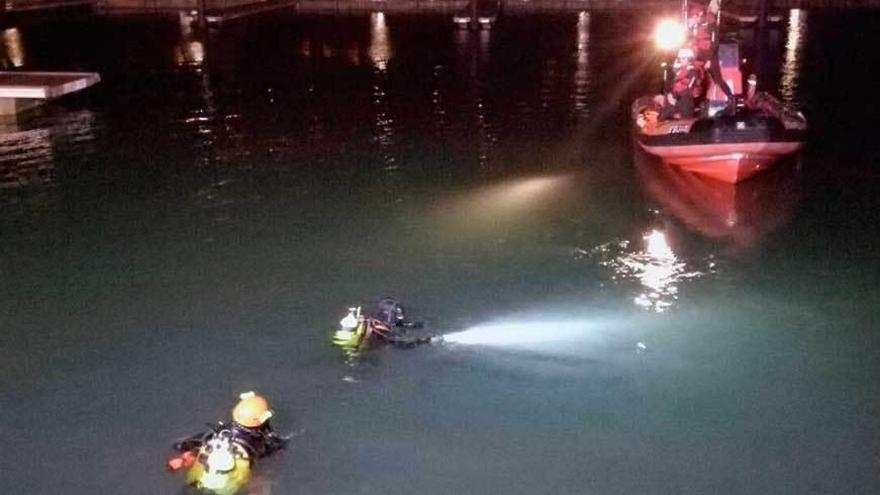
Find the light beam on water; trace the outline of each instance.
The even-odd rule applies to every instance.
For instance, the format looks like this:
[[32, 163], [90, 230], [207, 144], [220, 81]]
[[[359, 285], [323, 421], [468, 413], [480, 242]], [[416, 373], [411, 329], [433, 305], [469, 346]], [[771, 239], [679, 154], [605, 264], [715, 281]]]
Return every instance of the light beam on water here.
[[591, 326], [588, 322], [580, 321], [558, 321], [556, 322], [501, 323], [493, 324], [479, 325], [463, 331], [445, 335], [443, 338], [445, 342], [476, 345], [505, 346], [519, 346], [531, 344], [576, 340], [590, 330]]

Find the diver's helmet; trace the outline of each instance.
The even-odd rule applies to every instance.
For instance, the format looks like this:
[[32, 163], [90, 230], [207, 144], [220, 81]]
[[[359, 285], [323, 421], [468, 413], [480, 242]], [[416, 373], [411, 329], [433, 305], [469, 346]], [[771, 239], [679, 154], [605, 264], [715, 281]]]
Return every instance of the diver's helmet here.
[[273, 414], [266, 399], [250, 391], [239, 395], [240, 401], [237, 403], [232, 412], [233, 420], [240, 425], [249, 428], [256, 428], [261, 426], [272, 417]]

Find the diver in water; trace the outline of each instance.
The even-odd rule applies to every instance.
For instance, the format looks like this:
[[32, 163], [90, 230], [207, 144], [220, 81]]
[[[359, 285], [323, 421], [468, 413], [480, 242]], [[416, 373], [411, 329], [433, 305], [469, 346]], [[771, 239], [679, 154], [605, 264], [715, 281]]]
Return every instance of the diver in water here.
[[403, 347], [411, 347], [431, 341], [432, 336], [425, 333], [421, 322], [414, 322], [407, 319], [402, 305], [397, 300], [390, 298], [385, 298], [379, 301], [374, 311], [368, 315], [361, 314], [361, 307], [349, 308], [349, 314], [340, 321], [341, 328], [334, 336], [333, 342], [340, 347], [351, 350], [362, 350], [377, 345], [387, 344]]
[[269, 420], [273, 414], [266, 399], [252, 392], [240, 394], [240, 399], [232, 411], [233, 421], [229, 424], [219, 423], [207, 431], [196, 434], [175, 444], [174, 448], [183, 454], [167, 462], [169, 469], [174, 470], [191, 465], [203, 451], [213, 449], [218, 441], [227, 444], [229, 448], [237, 452], [249, 462], [270, 455], [284, 447], [284, 439], [275, 434]]

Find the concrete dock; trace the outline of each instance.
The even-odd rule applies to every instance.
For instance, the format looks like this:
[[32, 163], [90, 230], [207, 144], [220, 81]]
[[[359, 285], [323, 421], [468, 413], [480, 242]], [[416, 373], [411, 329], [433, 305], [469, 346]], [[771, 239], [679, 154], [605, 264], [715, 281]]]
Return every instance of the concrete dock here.
[[49, 100], [82, 90], [99, 82], [101, 77], [96, 73], [72, 72], [0, 72], [0, 115], [13, 115], [44, 103]]

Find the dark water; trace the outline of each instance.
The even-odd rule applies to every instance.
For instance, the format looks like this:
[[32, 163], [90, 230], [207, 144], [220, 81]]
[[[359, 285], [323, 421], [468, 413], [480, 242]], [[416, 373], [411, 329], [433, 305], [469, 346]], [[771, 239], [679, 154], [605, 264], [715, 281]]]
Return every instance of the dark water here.
[[[254, 388], [272, 399], [279, 431], [297, 433], [288, 452], [260, 465], [250, 493], [392, 494], [505, 493], [697, 494], [794, 493], [874, 494], [880, 491], [878, 232], [880, 180], [880, 142], [875, 137], [878, 14], [813, 11], [794, 14], [771, 35], [761, 70], [766, 87], [803, 106], [814, 128], [805, 154], [736, 189], [692, 180], [634, 153], [628, 132], [628, 103], [654, 85], [654, 62], [643, 38], [654, 19], [612, 13], [506, 18], [491, 32], [458, 32], [446, 18], [404, 17], [307, 18], [285, 15], [250, 19], [198, 37], [171, 18], [78, 18], [17, 24], [19, 63], [26, 69], [97, 70], [101, 85], [29, 115], [0, 135], [0, 276], [0, 434], [4, 493], [183, 493], [181, 481], [161, 469], [173, 440], [227, 415], [237, 393]], [[379, 352], [349, 364], [327, 342], [346, 307], [390, 294], [403, 299], [416, 316], [468, 343]], [[7, 36], [7, 66], [17, 59]]]

